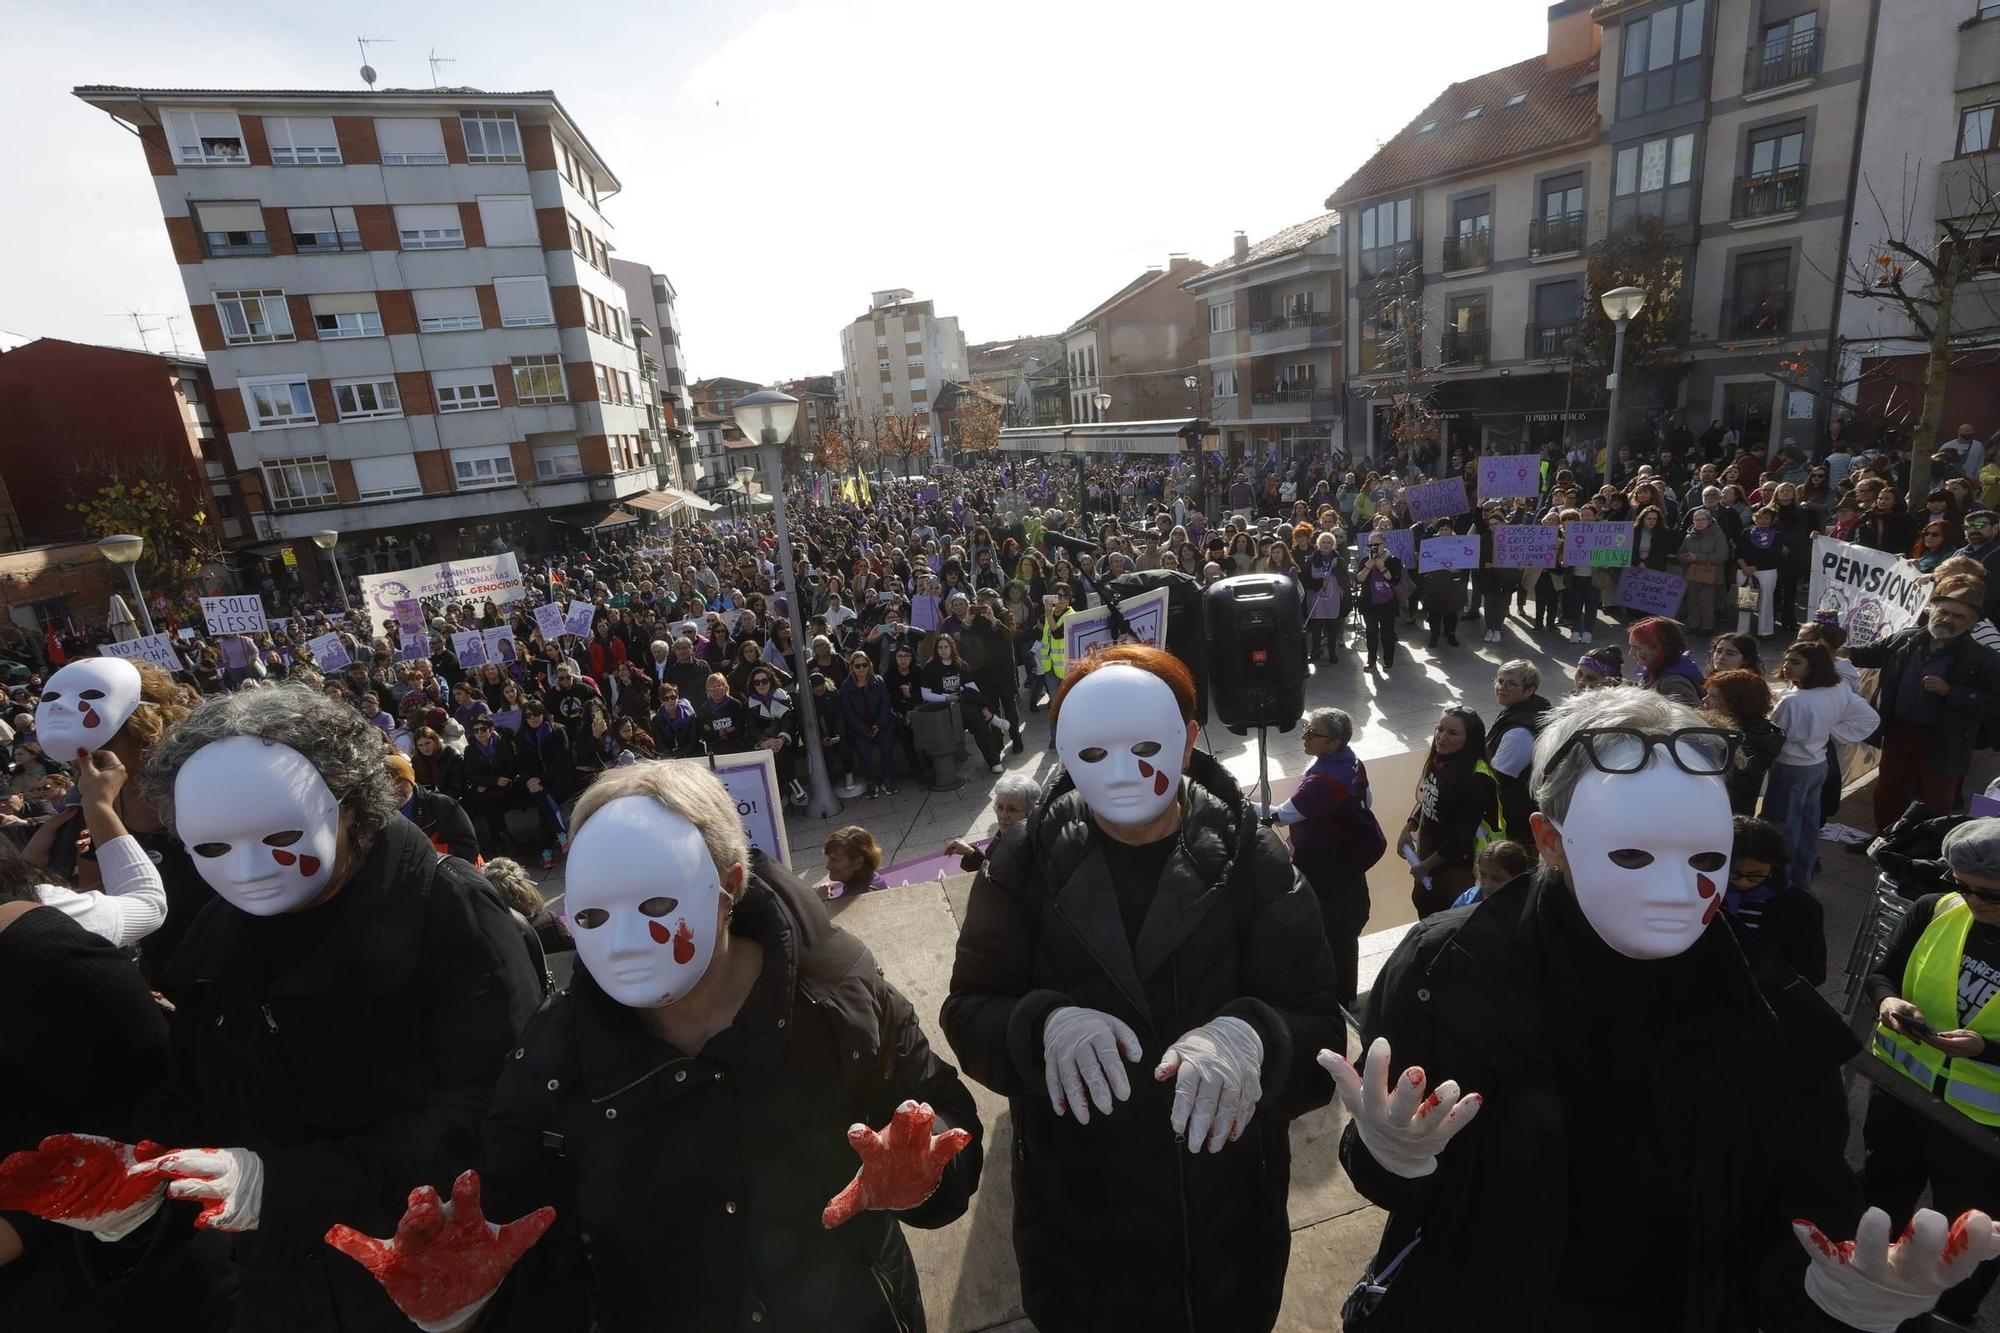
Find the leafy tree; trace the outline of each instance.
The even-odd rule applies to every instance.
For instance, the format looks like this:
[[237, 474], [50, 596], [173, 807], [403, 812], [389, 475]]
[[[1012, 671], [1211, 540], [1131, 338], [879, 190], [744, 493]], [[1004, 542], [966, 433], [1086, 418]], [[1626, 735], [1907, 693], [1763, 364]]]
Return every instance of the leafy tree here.
[[998, 450], [1002, 425], [1002, 409], [990, 400], [984, 386], [976, 381], [963, 391], [957, 426], [957, 446], [962, 451], [989, 452]]
[[69, 489], [77, 498], [66, 506], [78, 515], [92, 538], [128, 533], [142, 537], [146, 545], [136, 570], [146, 595], [162, 594], [184, 615], [198, 612], [201, 573], [224, 554], [216, 532], [210, 525], [206, 499], [192, 474], [179, 473], [158, 462], [134, 463], [128, 459], [78, 459]]

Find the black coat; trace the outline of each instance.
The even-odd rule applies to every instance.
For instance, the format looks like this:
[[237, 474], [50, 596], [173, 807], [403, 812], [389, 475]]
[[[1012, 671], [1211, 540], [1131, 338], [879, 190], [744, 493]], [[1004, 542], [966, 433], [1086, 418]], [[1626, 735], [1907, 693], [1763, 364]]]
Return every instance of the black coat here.
[[[172, 1146], [246, 1147], [262, 1156], [265, 1172], [260, 1225], [234, 1239], [239, 1283], [234, 1329], [242, 1333], [407, 1333], [409, 1324], [364, 1269], [325, 1247], [322, 1236], [337, 1221], [382, 1238], [392, 1234], [412, 1188], [428, 1182], [443, 1192], [476, 1153], [479, 1131], [508, 1051], [541, 998], [541, 976], [516, 919], [471, 865], [438, 855], [417, 827], [398, 816], [379, 835], [349, 884], [331, 903], [308, 914], [255, 918], [219, 899], [206, 908], [174, 955], [171, 992], [176, 996], [169, 1083], [139, 1113], [140, 1133]], [[276, 931], [292, 936], [298, 954], [282, 965], [266, 955]], [[192, 1211], [175, 1204], [156, 1225], [185, 1224]], [[319, 913], [332, 913], [309, 939], [299, 936]]]
[[[1331, 1083], [1313, 1064], [1317, 1050], [1342, 1043], [1335, 973], [1316, 898], [1295, 873], [1281, 844], [1255, 821], [1235, 783], [1214, 759], [1196, 751], [1189, 764], [1183, 830], [1132, 948], [1082, 797], [1064, 775], [1024, 824], [998, 840], [973, 887], [941, 1020], [950, 1043], [973, 1078], [1009, 1098], [1014, 1131], [1014, 1235], [1026, 1312], [1043, 1333], [1075, 1329], [1268, 1330], [1278, 1314], [1289, 1249], [1290, 1120], [1330, 1100]], [[1190, 1030], [1223, 1015], [1255, 1027], [1263, 1042], [1262, 1099], [1247, 1132], [1217, 1154], [1189, 1154], [1170, 1127], [1172, 1086], [1149, 1077], [1168, 1046]], [[1068, 1004], [1104, 1011], [1130, 1024], [1144, 1047], [1144, 1060], [1130, 1067], [1131, 1099], [1086, 1125], [1054, 1113], [1046, 1090], [1041, 1032], [1049, 1013]]]
[[[1590, 930], [1559, 874], [1523, 876], [1474, 907], [1443, 912], [1414, 925], [1383, 970], [1370, 997], [1361, 1045], [1389, 1038], [1396, 1072], [1413, 1065], [1485, 1097], [1481, 1113], [1441, 1152], [1435, 1173], [1411, 1180], [1383, 1171], [1349, 1125], [1341, 1143], [1341, 1161], [1361, 1194], [1391, 1212], [1377, 1256], [1378, 1267], [1423, 1233], [1369, 1324], [1369, 1330], [1640, 1328], [1736, 1333], [1837, 1329], [1803, 1294], [1805, 1256], [1789, 1227], [1793, 1217], [1810, 1218], [1832, 1237], [1852, 1236], [1861, 1201], [1844, 1157], [1848, 1116], [1839, 1071], [1857, 1045], [1837, 1016], [1783, 959], [1721, 917], [1682, 958], [1646, 963], [1615, 959]], [[1578, 1323], [1562, 1273], [1576, 1255], [1607, 1244], [1646, 1247], [1657, 1242], [1676, 1252], [1653, 1293], [1636, 1294], [1626, 1322]], [[1613, 1099], [1633, 1121], [1657, 1103], [1658, 1141], [1677, 1149], [1642, 1163], [1571, 1162], [1575, 1138], [1613, 1114]], [[1673, 966], [1680, 981], [1661, 1025], [1584, 980], [1581, 936], [1612, 964], [1591, 961], [1589, 975]], [[1690, 1224], [1683, 1235], [1648, 1226], [1644, 1198], [1634, 1196], [1629, 1214], [1573, 1215], [1572, 1199], [1654, 1187], [1669, 1181]], [[1661, 1294], [1681, 1305], [1678, 1322], [1658, 1319]]]
[[[731, 923], [732, 934], [764, 946], [764, 971], [731, 1027], [691, 1058], [645, 1031], [634, 1012], [606, 997], [580, 965], [570, 986], [532, 1020], [500, 1081], [480, 1163], [488, 1217], [510, 1220], [546, 1203], [557, 1208], [557, 1224], [512, 1274], [488, 1323], [493, 1333], [583, 1331], [594, 1309], [601, 1333], [659, 1329], [896, 1333], [924, 1326], [916, 1269], [897, 1223], [935, 1229], [960, 1217], [979, 1181], [981, 1128], [972, 1096], [953, 1067], [933, 1054], [906, 999], [886, 981], [865, 946], [833, 924], [812, 891], [792, 873], [754, 853], [752, 875]], [[929, 1103], [944, 1127], [970, 1129], [975, 1141], [953, 1159], [929, 1200], [903, 1213], [865, 1212], [833, 1231], [822, 1229], [820, 1212], [858, 1168], [845, 1131], [857, 1121], [882, 1129], [905, 1098]]]
[[537, 738], [533, 729], [524, 724], [515, 740], [518, 780], [525, 795], [527, 780], [539, 779], [544, 790], [560, 804], [580, 788], [572, 735], [558, 723], [550, 720], [545, 734]]
[[[1967, 636], [1954, 659], [1945, 669], [1950, 694], [1940, 699], [1939, 722], [1932, 730], [1928, 769], [1942, 775], [1965, 775], [1983, 730], [2000, 720], [2000, 657]], [[1859, 669], [1879, 668], [1881, 672], [1876, 699], [1884, 730], [1891, 722], [1905, 671], [1921, 669], [1930, 644], [1929, 629], [1920, 623], [1848, 652], [1849, 658]], [[1879, 743], [1880, 729], [1871, 741]]]
[[[490, 760], [477, 742], [469, 739], [463, 757], [465, 791], [472, 801], [497, 800], [509, 803], [514, 801], [522, 790], [518, 784], [519, 762], [514, 737], [496, 727], [492, 729], [493, 755]], [[499, 781], [506, 778], [511, 785], [502, 788]]]

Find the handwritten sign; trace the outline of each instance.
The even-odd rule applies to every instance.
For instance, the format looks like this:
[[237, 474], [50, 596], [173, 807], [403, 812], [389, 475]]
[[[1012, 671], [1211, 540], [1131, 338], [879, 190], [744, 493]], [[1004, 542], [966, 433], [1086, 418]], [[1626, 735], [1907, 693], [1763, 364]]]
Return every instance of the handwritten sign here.
[[700, 765], [721, 782], [735, 806], [749, 842], [780, 863], [789, 865], [789, 852], [782, 791], [776, 772], [774, 755], [769, 750], [755, 749], [747, 752], [717, 755], [711, 759], [677, 760], [667, 762]]
[[375, 613], [392, 613], [398, 601], [432, 599], [451, 601], [491, 601], [504, 604], [526, 596], [515, 553], [511, 552], [419, 567], [387, 574], [358, 576], [364, 604]]
[[343, 668], [351, 663], [352, 658], [338, 633], [328, 633], [308, 640], [305, 646], [315, 663], [322, 672], [330, 672]]
[[1414, 565], [1416, 556], [1416, 547], [1413, 531], [1406, 529], [1390, 529], [1377, 534], [1371, 534], [1363, 539], [1364, 550], [1369, 537], [1379, 534], [1383, 539], [1386, 550], [1400, 561], [1406, 568]]
[[1494, 540], [1493, 564], [1497, 567], [1541, 569], [1552, 568], [1556, 561], [1559, 531], [1555, 525], [1519, 524], [1497, 526], [1492, 529]]
[[147, 661], [169, 672], [178, 672], [184, 669], [169, 635], [158, 633], [101, 645], [100, 652], [104, 655]]
[[520, 655], [513, 629], [505, 626], [483, 630], [486, 661], [506, 665], [519, 661]]
[[1479, 459], [1478, 494], [1482, 501], [1495, 499], [1533, 497], [1539, 494], [1540, 456], [1533, 454], [1486, 456]]
[[594, 624], [596, 608], [591, 602], [580, 600], [570, 602], [565, 620], [565, 629], [567, 633], [586, 639], [591, 636]]
[[1616, 591], [1617, 603], [1629, 609], [1646, 614], [1672, 618], [1677, 616], [1686, 586], [1685, 580], [1677, 575], [1628, 565], [1621, 571]]
[[484, 637], [479, 630], [453, 632], [450, 637], [453, 651], [462, 667], [471, 668], [483, 665], [488, 661]]
[[1572, 522], [1567, 525], [1563, 558], [1564, 565], [1597, 568], [1630, 565], [1632, 537], [1632, 524], [1619, 522]]
[[536, 629], [546, 642], [554, 642], [565, 632], [562, 608], [554, 603], [546, 603], [534, 608], [533, 617]]
[[1475, 536], [1452, 536], [1428, 538], [1421, 543], [1418, 569], [1420, 573], [1464, 571], [1477, 568], [1480, 562], [1480, 539]]
[[1809, 598], [1817, 622], [1838, 624], [1848, 631], [1850, 645], [1864, 646], [1917, 622], [1926, 604], [1928, 589], [1913, 561], [1822, 536], [1815, 538]]
[[1413, 518], [1424, 523], [1465, 513], [1470, 508], [1462, 476], [1440, 481], [1409, 486], [1405, 491], [1405, 500]]
[[216, 634], [245, 634], [263, 632], [267, 629], [265, 614], [260, 597], [256, 595], [235, 595], [229, 596], [200, 598], [209, 631]]

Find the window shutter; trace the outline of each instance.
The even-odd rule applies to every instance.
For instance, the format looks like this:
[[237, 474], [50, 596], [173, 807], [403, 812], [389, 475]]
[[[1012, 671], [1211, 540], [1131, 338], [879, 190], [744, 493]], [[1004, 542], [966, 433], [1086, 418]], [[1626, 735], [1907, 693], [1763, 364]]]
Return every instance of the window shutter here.
[[494, 285], [503, 325], [515, 323], [553, 323], [553, 317], [546, 279], [541, 277], [495, 279]]
[[311, 309], [315, 315], [362, 314], [372, 314], [377, 312], [377, 301], [374, 293], [338, 293], [334, 294], [315, 294], [310, 297]]
[[394, 208], [398, 230], [455, 230], [461, 228], [461, 218], [456, 204], [438, 205], [401, 205]]
[[441, 122], [436, 119], [394, 118], [375, 120], [375, 127], [379, 148], [382, 153], [396, 155], [443, 155], [445, 151]]
[[471, 316], [476, 317], [480, 314], [475, 288], [419, 289], [413, 292], [415, 310], [419, 319]]
[[414, 493], [422, 491], [415, 458], [407, 453], [374, 458], [363, 458], [351, 460], [357, 492], [364, 497], [401, 493]]
[[199, 231], [206, 232], [264, 231], [264, 217], [260, 206], [248, 203], [198, 203], [194, 205]]
[[486, 246], [522, 246], [539, 245], [539, 233], [531, 198], [527, 196], [481, 196], [477, 199]]

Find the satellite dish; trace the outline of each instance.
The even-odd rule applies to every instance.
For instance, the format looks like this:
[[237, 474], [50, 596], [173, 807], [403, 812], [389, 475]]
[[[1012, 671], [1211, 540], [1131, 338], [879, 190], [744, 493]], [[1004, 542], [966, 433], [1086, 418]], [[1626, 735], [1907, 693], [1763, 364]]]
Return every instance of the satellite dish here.
[[364, 63], [359, 72], [365, 83], [372, 89], [377, 77], [377, 71], [370, 65]]

